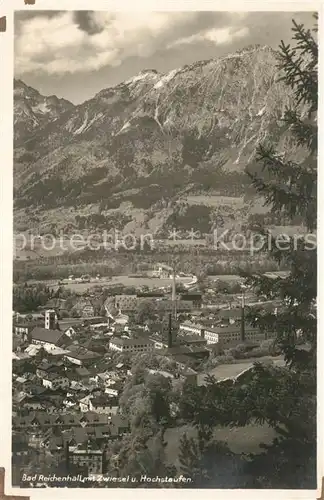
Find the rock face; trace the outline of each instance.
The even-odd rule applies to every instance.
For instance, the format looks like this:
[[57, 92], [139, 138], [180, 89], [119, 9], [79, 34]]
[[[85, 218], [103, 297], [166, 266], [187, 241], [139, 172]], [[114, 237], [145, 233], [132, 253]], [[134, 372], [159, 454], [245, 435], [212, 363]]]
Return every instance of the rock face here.
[[285, 107], [291, 103], [291, 92], [278, 79], [276, 53], [268, 47], [253, 46], [222, 58], [203, 61], [162, 74], [154, 70], [145, 70], [127, 81], [112, 88], [103, 89], [91, 99], [77, 106], [56, 97], [44, 97], [20, 81], [15, 82], [15, 204], [17, 209], [34, 208], [38, 213], [72, 207], [80, 212], [86, 207], [101, 206], [99, 211], [117, 209], [121, 204], [144, 211], [146, 222], [185, 194], [221, 194], [233, 196], [245, 195], [248, 184], [244, 169], [255, 164], [255, 149], [259, 143], [269, 140], [293, 159], [303, 154], [292, 142], [281, 121]]
[[14, 125], [15, 143], [18, 144], [22, 141], [24, 141], [34, 132], [40, 128], [55, 120], [66, 111], [70, 110], [74, 107], [72, 103], [64, 99], [58, 99], [55, 95], [47, 97], [43, 96], [36, 90], [28, 86], [20, 80], [14, 80]]

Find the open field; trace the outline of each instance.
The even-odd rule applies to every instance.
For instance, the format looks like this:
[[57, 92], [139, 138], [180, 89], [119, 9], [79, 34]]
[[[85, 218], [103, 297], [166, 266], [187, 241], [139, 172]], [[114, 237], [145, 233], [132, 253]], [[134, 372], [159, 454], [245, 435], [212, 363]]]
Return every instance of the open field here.
[[[169, 278], [164, 278], [164, 279], [153, 277], [132, 277], [120, 275], [121, 276], [114, 276], [111, 278], [107, 277], [103, 277], [99, 279], [95, 279], [89, 283], [84, 283], [65, 280], [65, 284], [63, 286], [67, 289], [73, 290], [79, 293], [82, 293], [89, 289], [99, 286], [106, 287], [117, 285], [122, 285], [132, 287], [148, 286], [149, 288], [170, 286], [173, 281]], [[235, 282], [242, 281], [241, 277], [237, 275], [211, 275], [207, 277], [213, 281]], [[32, 284], [42, 283], [54, 289], [57, 289], [59, 280], [55, 280], [27, 280], [27, 283]], [[176, 282], [186, 284], [192, 281], [192, 277], [178, 277]], [[267, 273], [270, 276], [286, 276], [288, 272], [279, 272]]]
[[[126, 276], [118, 276], [113, 278], [110, 280], [99, 280], [95, 282], [89, 283], [75, 283], [64, 285], [64, 288], [72, 290], [78, 293], [83, 293], [92, 288], [99, 286], [107, 287], [117, 285], [121, 285], [138, 288], [138, 287], [147, 286], [150, 288], [157, 287], [164, 287], [171, 286], [173, 280], [169, 279], [149, 278], [129, 278]], [[191, 278], [178, 278], [177, 282], [187, 283], [191, 281]], [[54, 286], [57, 288], [57, 285]]]
[[220, 281], [229, 282], [235, 281], [235, 282], [244, 280], [243, 279], [241, 276], [233, 274], [234, 275], [210, 275], [209, 274], [208, 279], [215, 281], [220, 280]]
[[[232, 274], [224, 275], [226, 274], [222, 275], [210, 275], [207, 277], [211, 280], [216, 281], [218, 280], [226, 282], [237, 281], [243, 281], [243, 278], [238, 275]], [[289, 271], [273, 271], [271, 272], [265, 272], [264, 275], [270, 277], [280, 277], [284, 278], [288, 276], [289, 275]]]
[[[168, 286], [172, 284], [172, 279], [168, 278], [162, 279], [163, 278], [150, 277], [152, 278], [140, 277], [116, 276], [111, 279], [110, 284], [114, 285], [117, 284], [122, 284], [126, 286], [132, 286], [136, 287], [141, 286], [158, 287], [162, 287]], [[176, 279], [177, 283], [182, 283], [184, 284], [192, 282], [192, 277], [177, 277]]]
[[[91, 281], [90, 283], [81, 283], [73, 281], [70, 283], [66, 280], [63, 286], [67, 289], [72, 290], [78, 293], [84, 293], [85, 291], [98, 286], [106, 287], [118, 285], [122, 285], [135, 288], [144, 286], [148, 286], [149, 288], [158, 287], [164, 287], [171, 286], [173, 280], [169, 278], [162, 279], [154, 277], [137, 277], [119, 276], [115, 276], [110, 279], [103, 277], [100, 279]], [[40, 282], [54, 290], [58, 288], [58, 280], [46, 280]], [[177, 283], [189, 283], [192, 281], [192, 277], [180, 277], [176, 279]], [[36, 280], [29, 280], [29, 284], [41, 283]]]
[[[285, 366], [285, 362], [283, 357], [279, 356], [274, 358], [269, 356], [265, 357], [255, 358], [252, 360], [247, 359], [245, 360], [241, 360], [237, 363], [220, 365], [213, 369], [207, 374], [212, 375], [219, 381], [222, 381], [230, 378], [235, 377], [242, 373], [243, 371], [247, 370], [253, 366], [255, 362], [262, 362], [271, 361], [277, 366]], [[203, 385], [205, 380], [206, 374], [198, 374], [198, 385]]]

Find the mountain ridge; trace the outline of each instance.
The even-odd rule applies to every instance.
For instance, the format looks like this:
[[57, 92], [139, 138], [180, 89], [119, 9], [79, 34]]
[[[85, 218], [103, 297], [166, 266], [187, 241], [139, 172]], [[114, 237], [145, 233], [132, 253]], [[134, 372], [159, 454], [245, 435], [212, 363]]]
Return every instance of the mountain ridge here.
[[82, 104], [67, 106], [61, 103], [61, 111], [55, 118], [37, 125], [16, 141], [15, 156], [15, 207], [21, 211], [29, 207], [40, 213], [65, 208], [93, 211], [118, 210], [122, 203], [145, 212], [145, 217], [154, 218], [163, 200], [176, 201], [183, 192], [200, 193], [217, 192], [228, 195], [242, 195], [249, 186], [243, 169], [255, 167], [255, 149], [259, 143], [269, 140], [293, 159], [300, 159], [304, 154], [292, 141], [288, 130], [281, 121], [285, 109], [292, 101], [292, 96], [278, 79], [276, 52], [272, 48], [264, 46], [252, 46], [221, 58], [195, 62], [164, 74], [148, 69], [117, 85], [103, 89]]
[[44, 96], [37, 90], [26, 84], [20, 79], [14, 79], [14, 136], [15, 144], [25, 140], [28, 135], [33, 133], [37, 128], [46, 126], [46, 124], [58, 118], [61, 114], [75, 106], [69, 101], [54, 95]]

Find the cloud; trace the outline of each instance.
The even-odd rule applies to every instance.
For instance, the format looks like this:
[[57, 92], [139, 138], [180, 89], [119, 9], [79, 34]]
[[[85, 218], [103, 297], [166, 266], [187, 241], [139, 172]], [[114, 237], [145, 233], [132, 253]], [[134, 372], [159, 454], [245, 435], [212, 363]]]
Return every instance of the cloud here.
[[15, 14], [15, 75], [42, 75], [47, 77], [86, 74], [105, 68], [114, 68], [137, 58], [140, 66], [142, 58], [151, 58], [150, 65], [162, 57], [171, 61], [189, 60], [188, 51], [196, 60], [212, 53], [217, 57], [246, 45], [257, 43], [277, 46], [281, 38], [288, 39], [291, 35], [291, 17], [309, 24], [310, 14], [285, 12], [258, 12], [162, 12], [136, 11], [132, 12], [68, 11], [36, 11], [32, 12], [20, 11]]
[[230, 26], [223, 28], [207, 30], [201, 33], [196, 34], [176, 40], [169, 44], [168, 47], [171, 48], [182, 45], [189, 45], [194, 43], [205, 42], [205, 41], [215, 43], [216, 45], [229, 44], [233, 42], [234, 40], [248, 36], [250, 30], [246, 27], [238, 28]]
[[32, 19], [36, 16], [40, 16], [50, 18], [58, 16], [65, 12], [66, 11], [54, 10], [37, 10], [36, 14], [35, 11], [31, 10], [32, 11], [26, 10], [20, 10], [14, 12], [15, 23], [19, 24], [22, 21]]
[[16, 20], [15, 57], [15, 74], [35, 73], [59, 76], [78, 73], [95, 71], [107, 66], [116, 67], [130, 57], [148, 58], [162, 48], [166, 50], [178, 46], [204, 41], [208, 41], [217, 44], [229, 44], [233, 40], [245, 36], [248, 29], [241, 25], [245, 15], [237, 13], [193, 12], [159, 12], [137, 11], [132, 12], [62, 11], [50, 16], [43, 13], [34, 13], [34, 17], [24, 17]]
[[15, 43], [15, 59], [16, 73], [21, 74], [35, 72], [56, 75], [97, 70], [107, 65], [116, 66], [127, 58], [132, 56], [147, 57], [153, 54], [164, 40], [171, 39], [176, 35], [176, 28], [186, 24], [196, 13], [160, 12], [122, 12], [118, 13], [92, 12], [80, 16], [72, 12], [64, 12], [54, 17], [42, 15], [22, 21], [17, 31]]
[[84, 31], [91, 35], [99, 32], [103, 29], [100, 25], [96, 24], [95, 20], [93, 18], [93, 11], [74, 11], [73, 16], [75, 21], [78, 25], [79, 28]]

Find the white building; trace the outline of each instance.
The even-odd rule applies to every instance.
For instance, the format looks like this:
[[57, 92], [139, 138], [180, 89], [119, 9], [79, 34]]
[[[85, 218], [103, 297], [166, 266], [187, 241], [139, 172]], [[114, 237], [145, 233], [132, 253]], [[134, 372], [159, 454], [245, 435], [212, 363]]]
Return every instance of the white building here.
[[[179, 328], [181, 333], [197, 335], [203, 338], [207, 341], [207, 344], [214, 344], [220, 342], [224, 344], [235, 342], [240, 342], [242, 334], [240, 325], [230, 324], [227, 326], [215, 326], [210, 327], [188, 322], [183, 322]], [[267, 338], [265, 333], [247, 323], [245, 325], [245, 340], [250, 341], [261, 341]]]
[[207, 342], [207, 344], [211, 344], [218, 343], [219, 341], [219, 335], [218, 330], [212, 328], [208, 328], [204, 330], [204, 337]]
[[56, 390], [60, 388], [64, 389], [69, 387], [69, 380], [67, 377], [59, 375], [55, 373], [50, 373], [44, 376], [43, 375], [42, 384], [43, 386], [48, 388], [52, 390]]
[[193, 323], [188, 321], [181, 324], [180, 323], [179, 329], [181, 332], [189, 334], [193, 334], [196, 335], [201, 336], [204, 329], [204, 328], [202, 325]]
[[[222, 326], [214, 328], [204, 328], [204, 337], [207, 341], [207, 344], [211, 344], [220, 342], [223, 344], [234, 343], [238, 343], [242, 341], [242, 332], [240, 326], [232, 325], [227, 326]], [[265, 333], [247, 323], [245, 325], [245, 341], [256, 341], [256, 342], [264, 340], [266, 337]]]
[[104, 392], [109, 395], [112, 396], [118, 396], [119, 394], [119, 390], [113, 386], [109, 387], [106, 387]]
[[118, 403], [117, 398], [113, 395], [107, 394], [107, 396], [102, 395], [100, 396], [95, 396], [89, 395], [82, 398], [79, 402], [80, 411], [84, 413], [90, 411], [96, 413], [108, 415], [110, 417], [117, 414], [118, 410]]
[[154, 342], [148, 339], [142, 339], [136, 338], [138, 339], [120, 338], [112, 338], [110, 341], [110, 349], [115, 351], [122, 352], [148, 352], [153, 351], [154, 347]]

